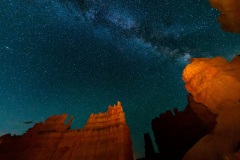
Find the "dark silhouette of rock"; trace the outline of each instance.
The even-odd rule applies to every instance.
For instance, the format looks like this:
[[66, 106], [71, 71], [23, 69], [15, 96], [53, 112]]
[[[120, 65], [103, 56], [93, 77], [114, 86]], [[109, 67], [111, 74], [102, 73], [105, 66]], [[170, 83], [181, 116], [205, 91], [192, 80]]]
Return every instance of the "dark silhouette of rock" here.
[[152, 120], [152, 127], [154, 134], [156, 143], [158, 147], [159, 153], [159, 159], [168, 160], [178, 160], [182, 159], [185, 153], [201, 138], [207, 134], [212, 130], [216, 123], [215, 119], [217, 119], [215, 115], [208, 111], [206, 107], [193, 101], [192, 95], [188, 95], [188, 100], [189, 104], [187, 106], [183, 111], [179, 111], [175, 108], [173, 114], [171, 111], [167, 111], [156, 118]]
[[126, 123], [125, 116], [120, 101], [118, 104], [113, 106], [114, 107], [109, 106], [107, 113], [91, 114], [84, 128], [74, 130], [70, 130], [70, 125], [74, 117], [71, 117], [70, 121], [65, 125], [67, 114], [49, 117], [44, 123], [36, 123], [33, 128], [29, 129], [26, 133], [21, 136], [11, 136], [10, 134], [0, 137], [0, 159], [3, 160], [78, 160], [91, 160], [95, 159], [108, 160], [133, 160], [132, 145], [130, 135], [130, 131]]
[[147, 160], [152, 160], [156, 159], [156, 153], [155, 153], [151, 138], [149, 134], [150, 133], [146, 133], [144, 134], [145, 148], [145, 156]]
[[144, 149], [145, 147], [145, 157], [143, 158], [136, 159], [139, 160], [158, 160], [160, 159], [159, 154], [154, 151], [154, 149], [152, 141], [150, 136], [149, 133], [145, 133], [144, 136], [144, 140], [145, 144]]

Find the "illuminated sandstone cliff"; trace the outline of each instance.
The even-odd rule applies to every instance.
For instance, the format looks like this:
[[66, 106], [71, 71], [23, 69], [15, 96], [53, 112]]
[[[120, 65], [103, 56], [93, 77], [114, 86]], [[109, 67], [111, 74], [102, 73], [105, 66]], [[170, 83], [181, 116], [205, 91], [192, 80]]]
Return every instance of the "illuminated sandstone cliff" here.
[[185, 83], [185, 87], [188, 92], [192, 94], [195, 101], [204, 105], [207, 106], [210, 111], [218, 115], [224, 107], [233, 106], [239, 106], [240, 102], [240, 57], [236, 56], [231, 62], [227, 62], [224, 58], [219, 57], [211, 58], [193, 58], [191, 64], [187, 65], [183, 72], [183, 79]]
[[184, 160], [215, 160], [226, 159], [233, 160], [240, 159], [240, 154], [239, 150], [240, 142], [240, 124], [239, 126], [240, 118], [240, 56], [236, 56], [231, 62], [228, 62], [222, 58], [218, 57], [212, 58], [201, 58], [193, 59], [191, 64], [186, 67], [183, 73], [183, 79], [186, 83], [185, 86], [188, 91], [192, 94], [195, 101], [199, 103], [204, 104], [208, 109], [208, 110], [217, 115], [217, 123], [214, 129], [210, 133], [199, 140], [187, 153], [184, 158]]
[[133, 160], [132, 145], [129, 128], [126, 123], [125, 117], [120, 101], [118, 104], [113, 106], [114, 107], [109, 106], [108, 111], [104, 113], [95, 114], [91, 114], [84, 128], [77, 130], [70, 130], [70, 125], [73, 118], [72, 116], [70, 120], [65, 126], [64, 122], [66, 121], [67, 115], [65, 114], [58, 116], [53, 116], [49, 118], [43, 123], [38, 123], [21, 136], [13, 136], [7, 135], [0, 137], [0, 159], [3, 160], [93, 160], [97, 159], [106, 160]]
[[217, 9], [221, 12], [221, 14], [219, 18], [219, 22], [221, 23], [222, 27], [223, 30], [231, 32], [235, 32], [240, 33], [240, 1], [238, 0], [209, 0], [211, 3], [212, 7], [216, 8]]

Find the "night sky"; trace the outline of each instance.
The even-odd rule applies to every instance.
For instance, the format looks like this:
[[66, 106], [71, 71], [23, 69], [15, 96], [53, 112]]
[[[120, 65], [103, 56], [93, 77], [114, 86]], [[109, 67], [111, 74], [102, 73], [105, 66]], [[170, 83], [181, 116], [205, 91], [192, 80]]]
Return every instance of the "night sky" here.
[[210, 3], [206, 0], [103, 0], [0, 0], [0, 7], [0, 135], [8, 133], [22, 134], [34, 124], [24, 124], [25, 121], [42, 122], [48, 117], [55, 114], [67, 113], [76, 116], [71, 128], [82, 128], [90, 114], [107, 111], [108, 105], [116, 104], [119, 99], [122, 103], [131, 132], [134, 156], [139, 157], [144, 156], [144, 144], [143, 133], [150, 132], [154, 141], [151, 129], [151, 120], [165, 110], [175, 108], [183, 109], [187, 103], [186, 97], [187, 93], [184, 88], [184, 84], [181, 78], [182, 72], [190, 57], [211, 57], [219, 55], [230, 60], [235, 54], [240, 53], [240, 36], [222, 31], [217, 21], [218, 11], [210, 8]]

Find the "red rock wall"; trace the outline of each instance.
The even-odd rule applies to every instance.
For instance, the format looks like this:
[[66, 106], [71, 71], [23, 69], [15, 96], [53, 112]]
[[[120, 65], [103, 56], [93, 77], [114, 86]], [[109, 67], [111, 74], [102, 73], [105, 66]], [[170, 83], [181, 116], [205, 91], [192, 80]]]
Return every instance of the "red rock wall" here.
[[88, 121], [83, 129], [75, 130], [69, 130], [72, 119], [65, 125], [63, 125], [68, 115], [64, 114], [59, 116], [53, 116], [49, 118], [43, 123], [39, 123], [29, 130], [23, 136], [13, 136], [7, 135], [0, 138], [0, 159], [3, 160], [93, 160], [97, 159], [106, 160], [133, 160], [132, 145], [129, 128], [126, 123], [125, 116], [120, 102], [112, 107], [110, 105], [106, 113], [93, 114], [89, 117]]

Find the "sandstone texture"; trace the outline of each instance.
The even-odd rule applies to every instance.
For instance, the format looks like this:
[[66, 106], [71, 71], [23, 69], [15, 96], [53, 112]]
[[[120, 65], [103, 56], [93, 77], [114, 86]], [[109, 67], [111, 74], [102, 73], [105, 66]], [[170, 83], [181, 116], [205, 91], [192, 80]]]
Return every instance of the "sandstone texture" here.
[[219, 22], [221, 23], [222, 29], [229, 32], [233, 32], [240, 33], [240, 1], [238, 0], [209, 0], [212, 6], [213, 7], [219, 10], [221, 14], [220, 13]]
[[70, 125], [73, 119], [73, 116], [66, 125], [65, 123], [67, 116], [67, 114], [56, 116], [49, 117], [44, 123], [36, 123], [33, 128], [29, 129], [26, 133], [21, 136], [17, 136], [5, 135], [0, 138], [0, 159], [3, 160], [94, 160], [98, 159], [105, 160], [133, 160], [132, 143], [130, 136], [130, 131], [126, 123], [125, 117], [120, 101], [118, 104], [113, 106], [109, 106], [108, 111], [104, 113], [95, 114], [91, 114], [84, 128], [74, 130], [70, 130]]
[[210, 58], [200, 58], [192, 59], [192, 63], [188, 65], [185, 69], [183, 73], [183, 79], [185, 82], [185, 86], [188, 91], [193, 95], [193, 99], [197, 102], [202, 104], [207, 107], [210, 112], [218, 116], [216, 119], [217, 123], [213, 130], [207, 135], [203, 137], [188, 151], [184, 157], [184, 160], [233, 160], [240, 159], [239, 153], [240, 131], [240, 124], [239, 126], [240, 118], [240, 57], [236, 56], [232, 61], [228, 62], [224, 59], [220, 57]]
[[183, 79], [185, 83], [185, 87], [188, 92], [192, 94], [195, 101], [204, 105], [214, 114], [219, 114], [225, 107], [234, 106], [239, 106], [240, 104], [240, 56], [236, 56], [231, 62], [226, 61], [225, 59], [220, 57], [210, 58], [193, 58], [191, 64], [187, 65], [183, 72]]

